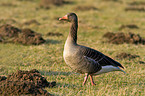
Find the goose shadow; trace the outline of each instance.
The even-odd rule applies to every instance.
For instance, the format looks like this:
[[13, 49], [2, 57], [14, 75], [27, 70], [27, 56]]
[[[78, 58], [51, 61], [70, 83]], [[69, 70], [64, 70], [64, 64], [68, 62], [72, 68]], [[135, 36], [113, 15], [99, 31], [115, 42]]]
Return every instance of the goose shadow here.
[[60, 87], [67, 88], [76, 88], [77, 86], [78, 85], [64, 83], [65, 84], [59, 83], [58, 82], [56, 87]]
[[61, 41], [49, 39], [47, 39], [45, 43], [46, 44], [57, 44], [61, 43]]
[[63, 72], [59, 71], [61, 72], [57, 71], [41, 71], [39, 72], [43, 75], [50, 76], [54, 75], [55, 76], [59, 75], [68, 76], [73, 74], [77, 74], [78, 76], [78, 73], [72, 72]]
[[[80, 74], [73, 72], [66, 72], [52, 71], [41, 71], [43, 70], [39, 71], [42, 75], [48, 76], [52, 76], [52, 75], [56, 76], [59, 75], [68, 76], [73, 74], [78, 75]], [[60, 87], [67, 88], [65, 87], [70, 88], [75, 88], [79, 86], [74, 84], [68, 83], [70, 84], [66, 83], [63, 83], [57, 82], [55, 87]]]

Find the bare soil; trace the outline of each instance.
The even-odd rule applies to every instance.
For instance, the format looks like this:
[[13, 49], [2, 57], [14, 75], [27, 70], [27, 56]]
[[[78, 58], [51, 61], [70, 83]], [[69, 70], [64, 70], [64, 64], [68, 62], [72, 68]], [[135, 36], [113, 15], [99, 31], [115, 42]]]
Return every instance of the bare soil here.
[[125, 8], [125, 11], [145, 11], [145, 7], [143, 6], [139, 6], [133, 5], [135, 6], [127, 6], [129, 7]]
[[63, 34], [58, 32], [49, 32], [45, 35], [48, 36], [63, 36]]
[[138, 5], [143, 6], [141, 5], [145, 6], [145, 2], [141, 1], [134, 1], [128, 4], [131, 5], [137, 5], [140, 6]]
[[110, 1], [117, 2], [121, 0], [101, 0], [107, 2], [105, 1]]
[[4, 42], [4, 40], [0, 34], [0, 42]]
[[4, 25], [0, 26], [0, 37], [4, 39], [0, 41], [6, 43], [8, 42], [11, 43], [18, 43], [26, 45], [38, 45], [43, 43], [46, 41], [42, 38], [41, 34], [35, 32], [30, 29], [19, 29], [11, 25], [5, 24], [7, 25]]
[[125, 58], [129, 59], [133, 59], [137, 57], [141, 57], [137, 55], [134, 55], [123, 52], [123, 53], [118, 54], [116, 57], [120, 59], [125, 59]]
[[139, 34], [127, 33], [123, 33], [121, 32], [117, 33], [107, 32], [107, 33], [103, 35], [103, 37], [108, 38], [108, 42], [110, 43], [117, 44], [129, 43], [130, 44], [141, 44], [145, 45], [145, 39], [140, 36]]
[[128, 4], [128, 6], [124, 9], [127, 11], [145, 11], [145, 2], [141, 1], [134, 1]]
[[134, 29], [139, 29], [139, 27], [137, 25], [133, 24], [130, 24], [126, 25], [121, 25], [119, 29], [120, 30], [127, 28]]
[[10, 3], [1, 3], [0, 6], [9, 7], [17, 7], [17, 5]]
[[41, 8], [49, 9], [50, 7], [50, 5], [54, 5], [58, 6], [69, 3], [70, 2], [66, 2], [63, 0], [41, 0], [40, 5]]
[[17, 0], [20, 1], [30, 1], [31, 2], [36, 0]]
[[36, 25], [40, 25], [40, 24], [37, 20], [33, 19], [28, 21], [27, 21], [22, 24], [23, 25], [30, 25], [35, 24]]
[[54, 87], [56, 84], [55, 80], [54, 82], [49, 82], [42, 76], [41, 75], [38, 70], [34, 69], [33, 70], [27, 71], [18, 70], [16, 73], [13, 73], [7, 76], [8, 77], [2, 76], [0, 76], [0, 94], [2, 94], [4, 96], [9, 96], [7, 95], [12, 96], [16, 95], [18, 96], [22, 95], [37, 96], [53, 96], [45, 90], [42, 88], [47, 87]]
[[143, 61], [139, 61], [139, 64], [145, 64], [145, 62]]
[[84, 11], [93, 10], [97, 10], [99, 9], [94, 6], [78, 6], [76, 7], [72, 10], [77, 11]]

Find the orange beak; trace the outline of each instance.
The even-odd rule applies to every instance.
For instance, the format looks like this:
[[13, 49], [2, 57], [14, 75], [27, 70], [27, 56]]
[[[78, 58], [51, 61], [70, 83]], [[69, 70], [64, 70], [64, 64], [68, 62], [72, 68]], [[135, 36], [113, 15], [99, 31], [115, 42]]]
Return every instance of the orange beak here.
[[66, 14], [64, 17], [58, 19], [61, 20], [67, 20], [68, 18]]

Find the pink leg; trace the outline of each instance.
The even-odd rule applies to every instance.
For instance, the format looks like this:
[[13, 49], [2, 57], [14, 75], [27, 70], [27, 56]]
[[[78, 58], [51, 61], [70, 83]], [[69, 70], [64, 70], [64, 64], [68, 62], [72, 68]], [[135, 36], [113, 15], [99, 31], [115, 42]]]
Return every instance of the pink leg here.
[[88, 75], [90, 76], [92, 86], [97, 84], [94, 83], [94, 81], [92, 75]]
[[83, 85], [85, 85], [85, 83], [86, 83], [88, 78], [88, 74], [86, 72], [85, 76], [86, 75], [84, 79]]

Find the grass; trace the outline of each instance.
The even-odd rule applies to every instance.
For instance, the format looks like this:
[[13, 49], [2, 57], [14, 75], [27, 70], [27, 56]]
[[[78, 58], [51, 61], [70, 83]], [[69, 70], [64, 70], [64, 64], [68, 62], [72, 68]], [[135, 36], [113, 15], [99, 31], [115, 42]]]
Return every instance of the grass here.
[[[20, 28], [30, 28], [35, 31], [41, 33], [48, 43], [37, 46], [26, 46], [18, 44], [6, 44], [0, 43], [0, 75], [6, 75], [16, 71], [17, 70], [30, 70], [35, 68], [40, 71], [42, 75], [46, 77], [48, 81], [56, 81], [57, 85], [53, 88], [46, 88], [50, 93], [56, 96], [145, 96], [145, 65], [138, 62], [141, 61], [145, 61], [145, 46], [141, 45], [125, 44], [117, 45], [106, 43], [102, 43], [105, 39], [102, 38], [103, 34], [109, 31], [114, 32], [118, 32], [119, 27], [123, 24], [136, 24], [140, 29], [123, 29], [122, 32], [132, 32], [140, 35], [145, 38], [145, 12], [129, 11], [124, 11], [128, 3], [133, 1], [127, 0], [119, 0], [115, 2], [108, 0], [109, 1], [97, 0], [70, 0], [74, 3], [61, 6], [53, 6], [48, 10], [39, 8], [39, 4], [40, 0], [31, 0], [33, 1], [25, 0], [1, 0], [0, 4], [6, 3], [10, 3], [16, 6], [0, 6], [0, 20], [4, 19], [5, 20], [12, 19], [16, 21], [11, 24]], [[121, 63], [125, 68], [126, 74], [119, 72], [115, 72], [104, 74], [94, 77], [94, 79], [97, 85], [95, 86], [91, 86], [90, 81], [84, 86], [82, 86], [84, 75], [79, 74], [72, 71], [65, 63], [62, 56], [64, 43], [67, 37], [69, 30], [70, 24], [65, 22], [66, 23], [61, 23], [55, 18], [61, 17], [70, 12], [74, 12], [73, 9], [81, 5], [91, 5], [95, 6], [100, 10], [78, 11], [74, 11], [77, 13], [79, 20], [78, 43], [87, 46], [94, 48], [115, 59]], [[134, 59], [130, 60], [126, 59], [122, 60], [118, 60], [115, 56], [120, 52], [125, 52], [138, 55], [141, 57]], [[33, 19], [37, 20], [41, 25], [34, 25], [26, 26], [28, 25], [21, 26], [22, 23], [26, 21], [32, 20]], [[56, 37], [58, 36], [50, 37], [44, 35], [48, 32], [61, 32], [64, 36]], [[92, 28], [87, 26], [98, 26], [98, 28]], [[0, 25], [5, 23], [7, 22], [0, 22]], [[141, 0], [139, 1], [145, 1]]]

